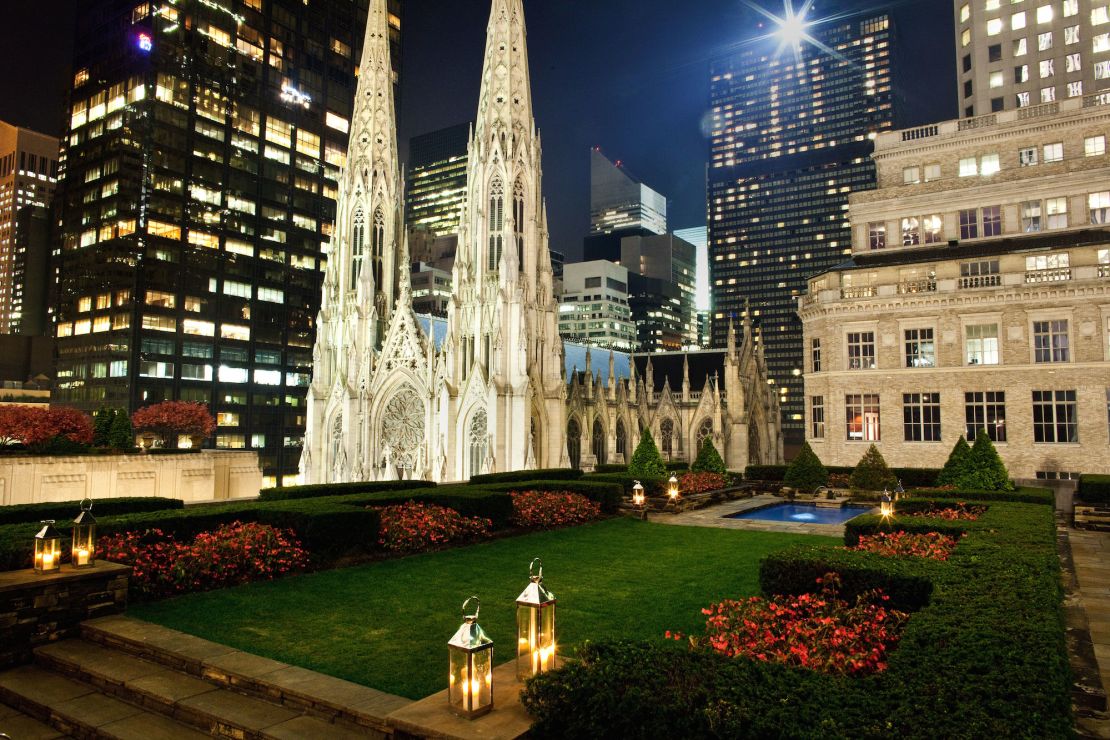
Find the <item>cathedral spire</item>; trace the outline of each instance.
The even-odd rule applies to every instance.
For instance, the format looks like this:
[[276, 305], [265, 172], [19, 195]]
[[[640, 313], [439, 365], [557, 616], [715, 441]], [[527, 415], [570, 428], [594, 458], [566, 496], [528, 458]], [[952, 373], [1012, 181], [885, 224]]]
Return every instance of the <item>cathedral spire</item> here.
[[501, 132], [511, 134], [516, 126], [523, 126], [528, 133], [534, 126], [533, 120], [524, 14], [522, 0], [493, 0], [488, 27], [475, 136], [479, 141]]

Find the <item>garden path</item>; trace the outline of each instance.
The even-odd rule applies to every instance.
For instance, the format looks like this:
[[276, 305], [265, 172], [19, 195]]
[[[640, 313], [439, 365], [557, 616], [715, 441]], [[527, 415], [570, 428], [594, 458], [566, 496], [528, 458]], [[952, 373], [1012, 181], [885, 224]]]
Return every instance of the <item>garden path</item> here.
[[[1104, 688], [1110, 688], [1110, 532], [1072, 529], [1068, 532], [1076, 576], [1080, 589], [1080, 597], [1087, 615], [1090, 633]], [[1102, 721], [1099, 727], [1087, 727], [1098, 737], [1110, 738], [1110, 721]]]

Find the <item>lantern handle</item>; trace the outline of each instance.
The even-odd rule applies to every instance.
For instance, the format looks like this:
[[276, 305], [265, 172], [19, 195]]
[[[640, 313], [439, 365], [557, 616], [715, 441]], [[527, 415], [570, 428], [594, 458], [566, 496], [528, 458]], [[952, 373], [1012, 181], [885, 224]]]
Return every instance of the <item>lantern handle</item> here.
[[86, 496], [81, 499], [80, 506], [81, 511], [91, 512], [93, 505], [93, 500], [90, 496]]
[[49, 525], [54, 525], [56, 522], [56, 520], [40, 520], [41, 525], [42, 524]]
[[[472, 620], [476, 620], [480, 610], [480, 600], [478, 596], [474, 595], [463, 602], [462, 607], [465, 619]], [[467, 605], [472, 601], [478, 602], [472, 615], [467, 615]]]
[[[529, 575], [530, 579], [536, 582], [542, 581], [543, 576], [542, 567], [542, 562], [541, 558], [537, 557], [531, 561], [529, 568]], [[539, 564], [538, 573], [533, 574], [533, 570], [538, 562]]]

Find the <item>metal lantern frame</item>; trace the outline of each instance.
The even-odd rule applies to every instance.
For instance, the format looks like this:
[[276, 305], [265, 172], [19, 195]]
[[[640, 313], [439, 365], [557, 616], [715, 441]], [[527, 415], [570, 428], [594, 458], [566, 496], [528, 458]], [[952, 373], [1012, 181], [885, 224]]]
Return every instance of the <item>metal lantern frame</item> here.
[[893, 501], [888, 491], [884, 489], [880, 498], [880, 514], [884, 519], [892, 517], [894, 514], [894, 506]]
[[[463, 602], [462, 609], [465, 619], [455, 634], [448, 642], [449, 664], [449, 676], [448, 699], [450, 709], [460, 716], [471, 719], [481, 716], [493, 709], [493, 642], [477, 622], [481, 599], [474, 595]], [[473, 600], [476, 604], [473, 614], [468, 614], [467, 607]]]
[[556, 667], [556, 596], [544, 587], [542, 559], [536, 557], [529, 564], [529, 583], [516, 600], [517, 644], [517, 676], [521, 681]]
[[668, 494], [669, 500], [672, 504], [677, 502], [679, 497], [678, 478], [672, 473], [668, 481]]
[[91, 499], [87, 498], [81, 501], [81, 511], [73, 521], [71, 555], [72, 568], [79, 569], [95, 567], [96, 533], [96, 520], [91, 511], [93, 503]]
[[59, 572], [61, 565], [61, 544], [62, 535], [53, 527], [57, 520], [43, 520], [39, 523], [45, 525], [34, 535], [34, 553], [33, 568], [36, 573], [45, 574]]

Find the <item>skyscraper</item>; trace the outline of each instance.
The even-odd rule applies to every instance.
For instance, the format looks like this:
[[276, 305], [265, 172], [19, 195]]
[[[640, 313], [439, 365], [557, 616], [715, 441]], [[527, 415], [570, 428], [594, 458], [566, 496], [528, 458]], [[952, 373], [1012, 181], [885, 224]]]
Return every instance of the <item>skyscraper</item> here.
[[620, 162], [610, 162], [596, 146], [591, 152], [591, 234], [603, 234], [630, 229], [643, 229], [656, 234], [663, 234], [667, 232], [666, 209], [666, 198], [632, 177], [622, 166]]
[[57, 183], [59, 155], [59, 143], [56, 138], [0, 122], [0, 333], [39, 334], [44, 330], [46, 287], [47, 246], [44, 228]]
[[[70, 124], [64, 144], [59, 299], [57, 307], [58, 369], [57, 397], [61, 402], [90, 410], [103, 404], [132, 408], [167, 398], [207, 402], [218, 420], [216, 447], [260, 449], [264, 475], [273, 483], [296, 472], [302, 442], [316, 318], [326, 257], [321, 248], [333, 231], [339, 171], [344, 163], [366, 7], [366, 0], [247, 0], [235, 4], [190, 0], [158, 6], [145, 2], [100, 0], [79, 5]], [[390, 42], [400, 44], [400, 3], [390, 2]]]
[[457, 231], [461, 210], [466, 194], [467, 149], [471, 124], [464, 123], [411, 138], [409, 148], [410, 169], [406, 183], [406, 224], [409, 229], [426, 230], [436, 237]]
[[989, 0], [982, 2], [954, 0], [959, 109], [963, 117], [973, 117], [1000, 111], [1035, 106], [1104, 92], [1110, 89], [1110, 10], [1106, 4], [1083, 0], [1065, 0], [1037, 5]]
[[894, 33], [889, 15], [880, 11], [814, 27], [808, 30], [819, 44], [803, 43], [797, 50], [776, 54], [773, 42], [749, 45], [736, 54], [710, 63], [712, 122], [708, 183], [710, 280], [713, 293], [713, 346], [724, 345], [730, 318], [739, 318], [749, 305], [754, 324], [762, 334], [769, 373], [780, 394], [784, 434], [788, 440], [799, 441], [803, 430], [801, 325], [795, 313], [795, 297], [805, 290], [805, 278], [841, 262], [850, 251], [848, 193], [874, 188], [875, 168], [869, 157], [874, 135], [894, 127], [895, 103], [892, 85]]

